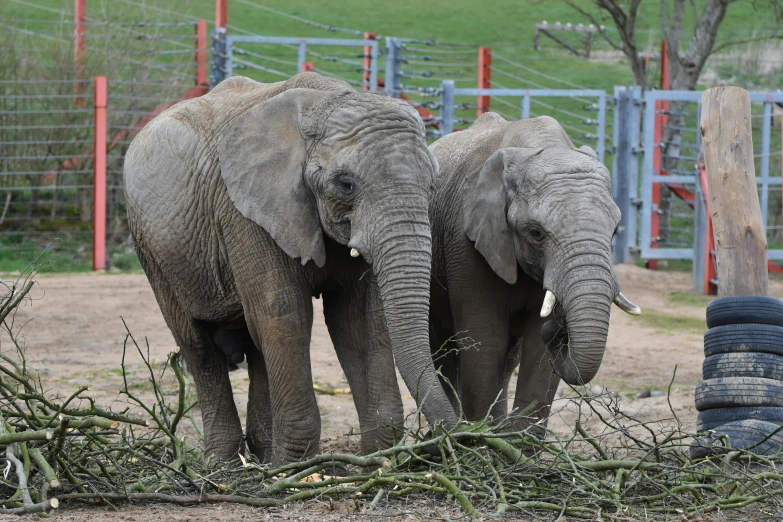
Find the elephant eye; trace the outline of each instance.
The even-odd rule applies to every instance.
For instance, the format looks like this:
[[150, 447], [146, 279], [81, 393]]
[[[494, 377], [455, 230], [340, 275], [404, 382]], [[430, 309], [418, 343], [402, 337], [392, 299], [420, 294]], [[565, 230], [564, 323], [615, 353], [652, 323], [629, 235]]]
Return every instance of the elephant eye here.
[[336, 183], [342, 192], [346, 194], [351, 194], [355, 191], [355, 186], [351, 178], [347, 175], [342, 175], [336, 178]]
[[544, 232], [537, 228], [531, 228], [528, 232], [529, 236], [535, 241], [539, 242], [543, 240], [544, 238]]

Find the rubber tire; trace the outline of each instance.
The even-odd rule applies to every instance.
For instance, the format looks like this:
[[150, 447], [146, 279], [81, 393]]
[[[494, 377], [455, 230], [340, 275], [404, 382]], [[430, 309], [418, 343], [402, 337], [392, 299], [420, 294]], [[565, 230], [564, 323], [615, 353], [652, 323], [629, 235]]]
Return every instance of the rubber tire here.
[[729, 436], [731, 449], [745, 449], [756, 446], [750, 451], [758, 455], [771, 456], [780, 454], [783, 450], [783, 430], [779, 431], [760, 444], [757, 444], [766, 438], [772, 433], [782, 428], [778, 425], [769, 422], [754, 420], [744, 420], [727, 423], [716, 429], [714, 434], [697, 438], [691, 447], [691, 458], [698, 458], [726, 452], [727, 448], [723, 447], [719, 437], [724, 434]]
[[741, 324], [739, 325], [727, 325], [708, 329], [704, 335], [704, 349], [706, 357], [727, 353], [752, 352], [769, 353], [783, 356], [783, 327], [769, 325], [751, 324]]
[[695, 407], [699, 411], [717, 408], [760, 406], [783, 407], [783, 381], [750, 377], [730, 377], [704, 380], [698, 383], [695, 392]]
[[752, 323], [779, 326], [783, 327], [783, 301], [774, 298], [762, 296], [738, 296], [719, 298], [709, 303], [706, 312], [708, 328], [736, 324], [743, 324]]
[[718, 408], [705, 410], [698, 413], [697, 420], [697, 432], [703, 432], [717, 428], [726, 423], [744, 420], [757, 420], [770, 422], [779, 425], [783, 425], [783, 408], [777, 407], [739, 407], [735, 408]]
[[702, 367], [703, 380], [731, 377], [753, 377], [779, 380], [783, 381], [783, 356], [765, 353], [729, 353], [715, 355], [705, 358]]

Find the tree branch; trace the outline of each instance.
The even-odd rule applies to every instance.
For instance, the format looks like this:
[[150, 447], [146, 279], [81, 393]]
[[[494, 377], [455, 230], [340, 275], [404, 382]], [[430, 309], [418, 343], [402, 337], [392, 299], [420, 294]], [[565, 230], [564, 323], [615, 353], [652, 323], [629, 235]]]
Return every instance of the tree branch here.
[[733, 40], [719, 44], [714, 46], [711, 54], [716, 53], [719, 51], [732, 46], [755, 42], [760, 41], [766, 41], [772, 39], [783, 40], [783, 33], [777, 34], [760, 36], [737, 40]]
[[577, 5], [571, 0], [565, 0], [565, 3], [583, 16], [598, 29], [598, 32], [607, 43], [613, 48], [620, 51], [624, 51], [621, 43], [616, 43], [611, 39], [606, 31], [604, 20], [600, 20], [593, 15], [593, 14]]

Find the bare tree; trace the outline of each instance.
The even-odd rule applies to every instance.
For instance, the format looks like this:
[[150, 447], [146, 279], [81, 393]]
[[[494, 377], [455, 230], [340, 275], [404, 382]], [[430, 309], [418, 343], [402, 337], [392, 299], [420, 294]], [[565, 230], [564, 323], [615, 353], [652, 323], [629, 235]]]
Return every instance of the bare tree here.
[[[668, 44], [671, 86], [673, 90], [693, 90], [705, 64], [711, 54], [729, 46], [770, 38], [783, 38], [783, 29], [777, 33], [741, 39], [729, 40], [716, 45], [716, 40], [720, 26], [726, 15], [730, 5], [742, 0], [706, 0], [699, 15], [695, 0], [659, 0], [662, 32]], [[597, 26], [601, 35], [610, 46], [623, 52], [629, 60], [636, 84], [648, 88], [649, 72], [645, 66], [645, 58], [637, 40], [636, 29], [640, 6], [644, 0], [590, 0], [596, 9], [587, 9], [583, 0], [563, 0], [569, 5]], [[694, 11], [693, 34], [688, 44], [683, 43], [683, 19], [688, 6]], [[771, 8], [776, 21], [783, 21], [783, 0], [759, 0], [753, 1], [753, 5], [764, 5]], [[619, 34], [619, 41], [608, 33], [605, 25], [610, 20]]]
[[[671, 90], [694, 90], [709, 55], [729, 46], [774, 38], [783, 39], [783, 28], [772, 34], [741, 39], [730, 39], [716, 45], [718, 32], [730, 6], [741, 0], [705, 0], [700, 15], [695, 0], [659, 0], [661, 27], [664, 38], [667, 42], [670, 86]], [[597, 26], [601, 35], [610, 46], [623, 52], [629, 60], [635, 83], [644, 88], [649, 88], [649, 71], [646, 67], [646, 58], [641, 51], [636, 32], [640, 6], [644, 0], [590, 0], [596, 9], [587, 9], [583, 0], [563, 0]], [[663, 171], [670, 171], [677, 168], [680, 154], [681, 130], [685, 125], [684, 102], [670, 102], [668, 125], [663, 130], [661, 144]], [[664, 244], [670, 240], [670, 226], [671, 192], [668, 186], [662, 184], [659, 205], [659, 243]], [[783, 20], [783, 0], [751, 0], [754, 5], [771, 7], [776, 21]], [[689, 6], [694, 11], [691, 42], [683, 42], [683, 23], [686, 10]], [[605, 26], [611, 20], [619, 35], [619, 41], [608, 33]]]

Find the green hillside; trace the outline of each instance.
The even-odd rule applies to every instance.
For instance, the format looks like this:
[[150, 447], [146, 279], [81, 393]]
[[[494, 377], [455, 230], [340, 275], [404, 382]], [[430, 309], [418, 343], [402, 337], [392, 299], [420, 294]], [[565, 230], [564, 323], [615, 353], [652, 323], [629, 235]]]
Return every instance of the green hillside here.
[[[482, 3], [475, 0], [450, 0], [375, 2], [352, 0], [229, 0], [229, 33], [356, 39], [364, 31], [421, 41], [407, 43], [404, 84], [414, 103], [438, 104], [432, 92], [416, 92], [439, 87], [441, 79], [454, 79], [458, 87], [476, 87], [477, 46], [487, 46], [493, 49], [492, 87], [564, 89], [581, 86], [611, 92], [613, 86], [633, 83], [629, 68], [622, 55], [596, 37], [591, 60], [580, 58], [543, 36], [541, 51], [532, 49], [536, 22], [589, 23], [562, 0], [498, 0]], [[176, 27], [141, 27], [137, 22], [180, 22], [203, 18], [213, 24], [214, 0], [88, 0], [87, 77], [106, 74], [110, 81], [109, 136], [131, 128], [138, 116], [148, 114], [166, 100], [173, 100], [193, 85], [193, 29], [188, 25]], [[37, 113], [32, 124], [70, 123], [72, 81], [77, 75], [72, 61], [73, 0], [0, 0], [0, 29], [6, 39], [0, 59], [0, 72], [7, 94], [32, 94], [25, 108]], [[61, 175], [58, 182], [70, 190], [15, 191], [11, 209], [0, 233], [0, 271], [16, 268], [53, 237], [63, 238], [55, 250], [61, 255], [53, 270], [87, 270], [90, 265], [90, 195], [76, 186], [91, 184], [91, 171], [86, 168]], [[782, 48], [777, 42], [735, 47], [707, 63], [708, 76], [751, 89], [779, 89], [783, 80], [779, 71]], [[576, 145], [597, 146], [595, 98], [548, 98], [532, 100], [531, 115], [549, 114], [557, 118]], [[124, 141], [110, 153], [109, 186], [114, 187], [109, 210], [111, 263], [116, 268], [131, 269], [139, 267], [127, 240], [121, 185], [122, 151], [129, 141]], [[242, 45], [247, 54], [237, 55], [238, 73], [265, 81], [277, 81], [296, 72], [296, 46]], [[730, 6], [718, 42], [767, 34], [775, 30], [774, 13], [763, 1], [742, 0]], [[3, 170], [16, 176], [3, 178], [4, 184], [25, 186], [40, 182], [40, 177], [24, 177], [24, 170], [49, 170], [60, 165], [44, 143], [56, 139], [50, 134], [2, 139], [34, 139], [43, 145], [9, 154], [22, 158], [14, 164], [6, 160]], [[317, 71], [360, 82], [360, 48], [308, 47]], [[637, 30], [639, 44], [646, 52], [657, 52], [660, 44], [659, 1], [644, 0]], [[457, 97], [456, 127], [465, 127], [476, 117], [476, 98]], [[520, 98], [492, 97], [491, 108], [509, 118], [520, 118]], [[56, 148], [57, 159], [85, 153], [80, 144], [69, 149]], [[687, 12], [683, 43], [687, 45], [694, 12]], [[557, 33], [576, 47], [583, 47], [577, 34]], [[62, 128], [60, 139], [78, 139], [77, 132]], [[611, 145], [611, 112], [607, 116], [606, 142]], [[772, 172], [780, 172], [779, 154], [772, 158]], [[657, 81], [657, 63], [650, 64], [652, 84]], [[775, 147], [780, 143], [779, 130], [772, 129]], [[10, 134], [18, 120], [4, 122]], [[354, 31], [330, 31], [322, 26], [344, 28]], [[33, 168], [27, 157], [41, 158]], [[56, 89], [60, 99], [46, 99]], [[698, 11], [705, 0], [694, 0]], [[47, 111], [56, 109], [57, 121]], [[61, 82], [34, 83], [43, 79]]]
[[[296, 36], [348, 36], [305, 25], [300, 21], [266, 11], [254, 6], [258, 4], [323, 24], [402, 37], [470, 43], [493, 47], [496, 51], [545, 73], [588, 87], [604, 87], [631, 82], [631, 76], [626, 65], [615, 59], [604, 61], [601, 52], [611, 50], [605, 42], [597, 41], [594, 47], [598, 58], [588, 61], [574, 56], [547, 38], [542, 37], [543, 50], [533, 51], [534, 24], [541, 21], [569, 23], [588, 23], [562, 0], [495, 0], [491, 2], [478, 2], [474, 0], [397, 0], [393, 2], [370, 2], [360, 0], [229, 0], [229, 25], [258, 34]], [[115, 19], [121, 16], [139, 20], [140, 13], [146, 12], [145, 19], [173, 20], [173, 16], [155, 8], [213, 20], [215, 7], [211, 0], [148, 0], [144, 8], [142, 3], [130, 0], [89, 0], [88, 14], [97, 19]], [[772, 8], [762, 2], [744, 0], [730, 6], [718, 40], [742, 38], [776, 29]], [[8, 25], [22, 25], [13, 18], [57, 19], [57, 9], [70, 13], [73, 6], [71, 0], [36, 0], [21, 2], [4, 0], [0, 13]], [[659, 3], [654, 0], [647, 0], [641, 4], [638, 26], [639, 42], [654, 52], [660, 40]], [[685, 22], [686, 44], [694, 13], [688, 10]], [[700, 9], [704, 0], [695, 0], [696, 10]], [[592, 5], [588, 0], [581, 0], [588, 9]], [[781, 81], [778, 77], [769, 79], [773, 83]], [[36, 9], [33, 4], [46, 7]], [[739, 77], [740, 84], [747, 78]], [[762, 79], [759, 84], [770, 83]]]

